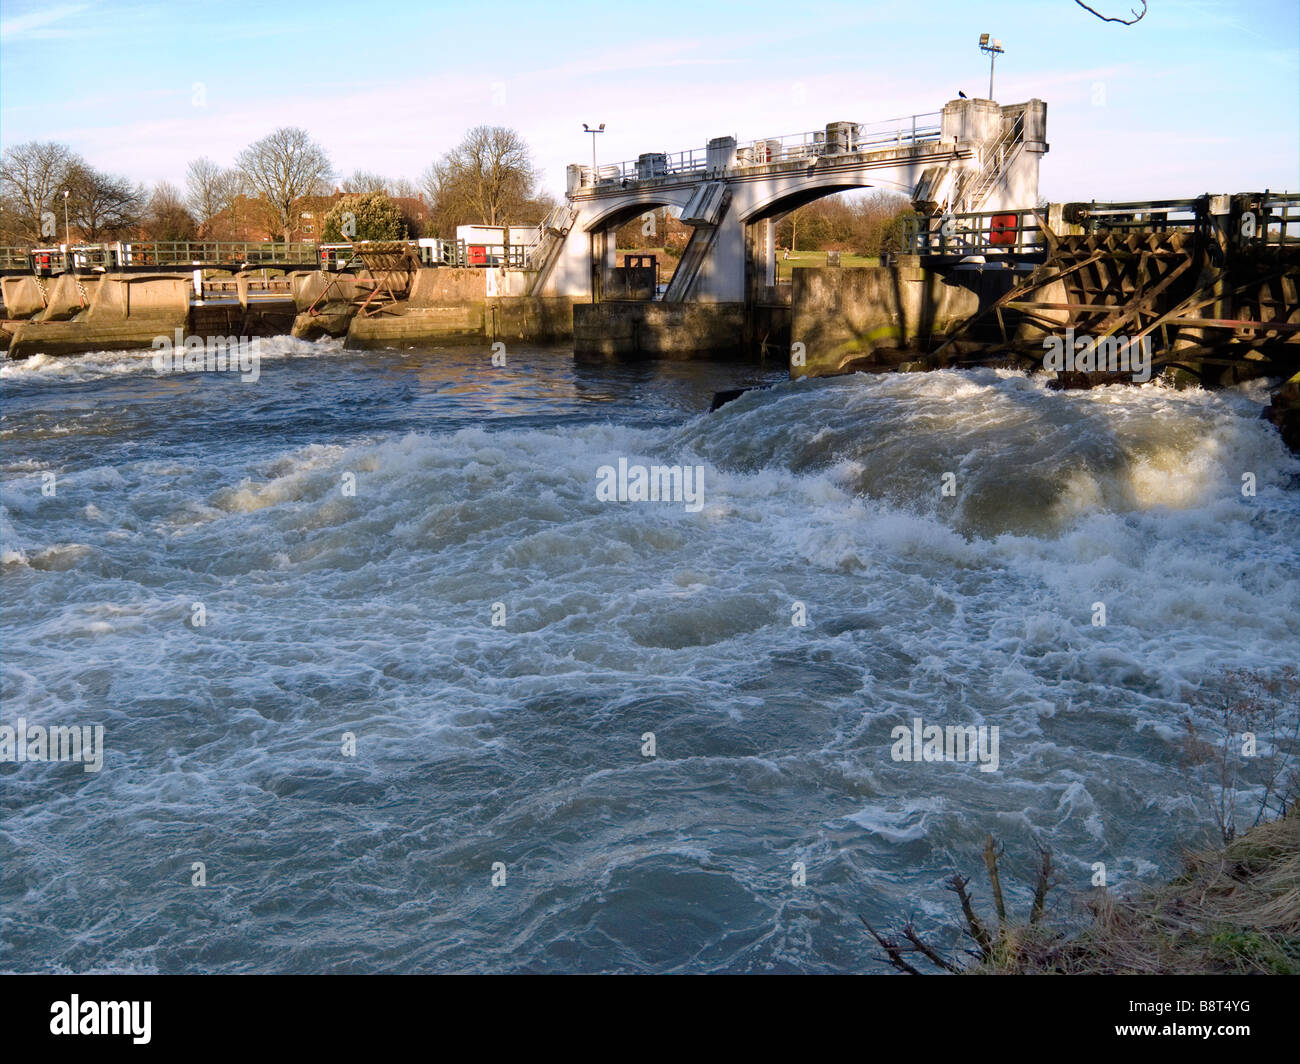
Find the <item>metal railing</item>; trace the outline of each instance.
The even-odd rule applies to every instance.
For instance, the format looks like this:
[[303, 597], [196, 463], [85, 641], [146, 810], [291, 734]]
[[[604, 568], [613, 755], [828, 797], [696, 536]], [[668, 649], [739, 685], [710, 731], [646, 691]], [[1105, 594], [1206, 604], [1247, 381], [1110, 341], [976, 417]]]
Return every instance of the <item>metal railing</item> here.
[[1039, 212], [1032, 209], [1022, 209], [952, 214], [930, 217], [912, 216], [908, 219], [907, 252], [914, 255], [962, 258], [977, 255], [1028, 255], [1045, 251]]
[[761, 165], [821, 158], [829, 156], [900, 148], [939, 140], [941, 132], [941, 111], [883, 121], [869, 125], [850, 123], [837, 124], [838, 128], [829, 128], [757, 140], [737, 148], [737, 166]]
[[461, 241], [436, 238], [431, 242], [420, 242], [420, 260], [431, 266], [460, 266], [466, 264], [468, 259], [465, 243]]
[[566, 201], [553, 207], [539, 228], [539, 236], [536, 242], [525, 246], [525, 268], [532, 271], [542, 271], [548, 264], [548, 260], [559, 246], [571, 228], [575, 217], [575, 211]]
[[1232, 232], [1226, 234], [1232, 243], [1241, 246], [1269, 247], [1292, 246], [1300, 242], [1300, 193], [1277, 193], [1265, 192], [1230, 195], [1209, 195], [1179, 200], [1073, 203], [1063, 206], [1063, 221], [1080, 226], [1086, 233], [1191, 231], [1232, 226]]
[[230, 265], [247, 264], [306, 263], [316, 261], [317, 245], [309, 243], [188, 241], [134, 241], [35, 248], [0, 248], [0, 268], [37, 270], [41, 272], [64, 272], [73, 268], [83, 269], [152, 266]]
[[[835, 123], [823, 129], [758, 139], [736, 146], [735, 164], [736, 168], [815, 159], [827, 156], [883, 150], [939, 141], [941, 133], [941, 112], [936, 111], [869, 123]], [[653, 154], [648, 157], [599, 166], [595, 173], [595, 184], [652, 179], [704, 172], [708, 167], [708, 148], [672, 153]], [[592, 169], [583, 166], [581, 187], [592, 187]]]
[[1080, 225], [1085, 232], [1116, 231], [1159, 232], [1178, 229], [1194, 229], [1204, 224], [1209, 201], [1204, 197], [1183, 200], [1154, 200], [1150, 201], [1073, 203], [1065, 205], [1063, 216], [1065, 222]]
[[[421, 263], [428, 266], [471, 267], [491, 266], [512, 269], [528, 269], [529, 258], [538, 243], [492, 244], [471, 243], [461, 239], [424, 238], [407, 244], [416, 252]], [[333, 244], [320, 246], [321, 268], [336, 271], [360, 265], [365, 246], [363, 242], [356, 244]]]
[[1269, 246], [1293, 245], [1300, 242], [1300, 193], [1266, 194], [1260, 204], [1262, 217], [1256, 231], [1259, 243]]
[[314, 242], [277, 243], [272, 242], [168, 241], [145, 241], [120, 244], [123, 265], [186, 265], [195, 263], [272, 263], [277, 262], [304, 263], [316, 260], [317, 246]]
[[[225, 242], [134, 242], [66, 247], [34, 248], [0, 247], [0, 269], [27, 270], [42, 274], [55, 274], [77, 269], [119, 269], [125, 267], [158, 267], [303, 266], [311, 264], [334, 272], [359, 263], [358, 251], [365, 244], [343, 243], [338, 244]], [[462, 267], [493, 266], [515, 269], [528, 269], [542, 244], [541, 240], [511, 244], [469, 244], [463, 240], [434, 238], [408, 242], [425, 265]], [[572, 214], [566, 206], [552, 213], [565, 232], [572, 221]]]
[[469, 266], [488, 266], [522, 270], [527, 267], [528, 254], [533, 244], [506, 244], [474, 245], [475, 249], [482, 247], [481, 253], [476, 250], [471, 250]]
[[[703, 172], [707, 169], [707, 149], [694, 149], [687, 151], [659, 154], [653, 163], [647, 164], [638, 159], [599, 166], [596, 171], [598, 183], [605, 183], [666, 177]], [[583, 186], [590, 187], [591, 168], [585, 167]]]
[[1015, 116], [1011, 123], [994, 142], [980, 149], [979, 165], [963, 173], [949, 201], [954, 206], [964, 205], [969, 197], [970, 206], [978, 206], [984, 199], [989, 191], [1003, 175], [1007, 163], [1013, 159], [1023, 143], [1025, 115], [1021, 112]]

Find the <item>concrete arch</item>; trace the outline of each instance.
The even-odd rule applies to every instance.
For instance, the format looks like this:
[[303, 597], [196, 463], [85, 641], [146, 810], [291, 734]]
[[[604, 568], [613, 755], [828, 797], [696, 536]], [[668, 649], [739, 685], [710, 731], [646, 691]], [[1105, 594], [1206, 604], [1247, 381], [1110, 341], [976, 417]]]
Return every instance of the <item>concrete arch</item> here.
[[632, 194], [600, 209], [599, 213], [583, 221], [583, 231], [591, 233], [620, 226], [645, 211], [665, 207], [685, 208], [695, 190], [694, 185], [680, 189], [648, 190], [639, 194]]
[[757, 222], [784, 213], [833, 194], [867, 188], [881, 187], [909, 196], [914, 188], [912, 184], [866, 172], [859, 176], [828, 173], [820, 178], [802, 180], [765, 197], [753, 205], [739, 212], [740, 221], [745, 224]]

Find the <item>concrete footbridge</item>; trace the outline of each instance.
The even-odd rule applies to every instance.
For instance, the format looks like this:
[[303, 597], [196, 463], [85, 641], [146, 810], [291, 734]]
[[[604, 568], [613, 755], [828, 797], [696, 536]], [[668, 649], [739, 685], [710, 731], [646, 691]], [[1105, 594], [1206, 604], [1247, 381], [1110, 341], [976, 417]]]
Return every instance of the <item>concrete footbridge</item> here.
[[567, 172], [566, 202], [548, 218], [537, 246], [530, 250], [531, 295], [582, 298], [599, 303], [616, 268], [615, 230], [656, 207], [674, 208], [694, 231], [663, 299], [668, 303], [760, 303], [776, 282], [775, 226], [790, 211], [829, 194], [871, 186], [903, 192], [926, 219], [1036, 207], [1040, 158], [1046, 151], [1046, 104], [1040, 100], [1004, 106], [994, 101], [964, 98], [948, 102], [940, 111], [871, 124], [837, 121], [815, 131], [740, 144], [733, 136], [714, 138], [702, 149], [673, 154], [650, 152], [632, 161], [597, 167], [570, 165]]

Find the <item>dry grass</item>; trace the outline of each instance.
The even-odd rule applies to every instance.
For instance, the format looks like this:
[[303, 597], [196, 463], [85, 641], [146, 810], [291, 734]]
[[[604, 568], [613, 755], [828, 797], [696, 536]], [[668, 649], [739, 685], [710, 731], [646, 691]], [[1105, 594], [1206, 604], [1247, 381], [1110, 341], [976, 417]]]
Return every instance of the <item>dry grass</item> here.
[[952, 875], [947, 884], [960, 900], [965, 933], [976, 947], [974, 964], [959, 964], [925, 944], [909, 923], [899, 940], [865, 925], [893, 968], [920, 975], [913, 960], [945, 971], [975, 974], [1300, 974], [1300, 774], [1297, 769], [1300, 716], [1295, 710], [1300, 674], [1292, 667], [1275, 676], [1230, 669], [1212, 696], [1202, 731], [1188, 717], [1181, 764], [1194, 791], [1200, 791], [1224, 844], [1183, 853], [1184, 871], [1174, 879], [1125, 899], [1101, 887], [1078, 898], [1091, 917], [1088, 927], [1070, 935], [1043, 922], [1044, 898], [1057, 883], [1051, 856], [1042, 849], [1031, 911], [1024, 923], [1008, 920], [998, 867], [1002, 849], [988, 835], [983, 855], [997, 919], [991, 926], [979, 919], [964, 876]]
[[1084, 899], [1093, 916], [1092, 926], [1073, 938], [1054, 941], [1041, 926], [1006, 929], [991, 958], [968, 971], [991, 974], [1300, 974], [1300, 814], [1294, 806], [1284, 818], [1258, 825], [1220, 849], [1184, 854], [1185, 872], [1177, 878], [1127, 901], [1099, 888]]

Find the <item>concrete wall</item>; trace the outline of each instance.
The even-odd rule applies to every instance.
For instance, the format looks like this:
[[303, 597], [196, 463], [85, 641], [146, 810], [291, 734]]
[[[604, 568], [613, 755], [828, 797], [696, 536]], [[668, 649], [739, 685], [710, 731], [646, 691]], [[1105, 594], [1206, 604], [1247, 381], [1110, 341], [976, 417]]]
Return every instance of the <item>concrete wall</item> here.
[[477, 302], [481, 304], [487, 297], [487, 268], [465, 268], [437, 267], [418, 270], [410, 288], [408, 301], [411, 308], [436, 307], [444, 305]]
[[[990, 189], [980, 210], [1021, 209], [1031, 208], [1037, 204], [1041, 161], [1049, 146], [1046, 141], [1046, 102], [1034, 99], [1028, 102], [1024, 116], [1023, 146], [1017, 155], [1006, 165], [999, 181]], [[1003, 124], [1009, 128], [1015, 117], [1006, 115]]]
[[55, 279], [53, 284], [46, 283], [49, 301], [47, 306], [36, 318], [42, 321], [58, 321], [69, 320], [87, 309], [93, 301], [100, 283], [100, 277], [96, 275], [82, 276], [71, 274], [62, 274]]
[[719, 224], [707, 258], [697, 273], [690, 300], [708, 303], [728, 303], [743, 302], [745, 298], [746, 268], [746, 251], [745, 224], [741, 221], [740, 204], [733, 198]]
[[[174, 337], [169, 323], [160, 319], [102, 321], [93, 325], [85, 321], [65, 322], [21, 323], [13, 331], [9, 349], [12, 358], [25, 358], [35, 354], [55, 355], [78, 354], [89, 351], [149, 349], [157, 336]], [[178, 324], [184, 328], [184, 319]]]
[[530, 295], [538, 275], [535, 271], [509, 270], [497, 267], [492, 267], [481, 270], [485, 275], [486, 291], [487, 297], [521, 297]]
[[568, 340], [573, 334], [573, 300], [527, 297], [503, 297], [474, 301], [446, 302], [438, 306], [406, 306], [396, 312], [366, 317], [354, 316], [347, 331], [347, 346], [361, 348], [441, 345], [454, 346], [489, 344], [498, 341], [549, 343]]
[[[978, 271], [954, 271], [947, 277], [915, 265], [887, 267], [834, 268], [796, 268], [793, 273], [791, 344], [803, 344], [806, 366], [791, 366], [791, 376], [824, 376], [856, 369], [887, 368], [906, 360], [957, 324], [980, 311], [983, 280]], [[997, 271], [1008, 275], [1002, 282], [1011, 284], [1010, 271]]]
[[945, 104], [941, 113], [941, 140], [946, 144], [973, 142], [978, 143], [997, 136], [1002, 127], [1002, 107], [994, 101], [983, 99], [964, 99], [958, 98]]
[[406, 313], [353, 317], [347, 332], [347, 347], [398, 347], [422, 345], [431, 343], [464, 344], [482, 343], [486, 340], [484, 304], [480, 302], [445, 306], [409, 308]]
[[737, 357], [745, 354], [745, 312], [743, 304], [674, 304], [638, 302], [606, 302], [597, 304], [574, 304], [573, 311], [574, 351], [576, 357], [651, 357], [684, 359], [707, 357]]
[[[88, 308], [73, 321], [37, 320], [20, 324], [12, 331], [9, 349], [11, 357], [20, 358], [39, 353], [50, 355], [72, 354], [95, 350], [149, 348], [156, 337], [173, 335], [175, 329], [188, 327], [192, 281], [189, 276], [124, 274], [102, 275], [95, 287]], [[46, 282], [51, 296], [51, 308], [57, 313], [68, 306], [76, 289], [75, 280], [69, 278], [71, 290], [66, 283], [59, 292], [51, 282]]]
[[[80, 279], [91, 302], [83, 314], [78, 278], [68, 275], [39, 282], [32, 277], [3, 278], [6, 299], [32, 319], [4, 329], [4, 337], [14, 358], [36, 353], [67, 354], [91, 350], [149, 347], [156, 336], [171, 336], [176, 327], [197, 335], [242, 333], [266, 335], [288, 331], [299, 338], [346, 337], [351, 346], [368, 347], [442, 344], [484, 344], [498, 341], [563, 342], [572, 336], [572, 299], [485, 295], [492, 270], [436, 268], [419, 270], [412, 282], [411, 299], [387, 306], [381, 314], [359, 318], [351, 300], [362, 298], [370, 291], [353, 275], [298, 270], [289, 277], [294, 300], [247, 303], [247, 279], [239, 285], [240, 304], [190, 307], [191, 280], [188, 276], [118, 275]], [[311, 315], [304, 312], [333, 283], [327, 302]], [[74, 315], [80, 320], [56, 321]], [[507, 279], [523, 275], [506, 272]]]
[[544, 343], [557, 343], [572, 339], [575, 301], [570, 298], [505, 297], [489, 300], [487, 306], [487, 327], [490, 340], [514, 340]]
[[109, 274], [103, 276], [88, 310], [87, 319], [92, 322], [108, 322], [134, 318], [157, 319], [183, 326], [189, 313], [192, 279], [187, 276], [164, 275], [160, 276]]
[[42, 290], [49, 291], [53, 282], [47, 278], [39, 282], [35, 276], [6, 276], [0, 279], [0, 290], [3, 294], [3, 300], [6, 318], [21, 319], [30, 318], [44, 310], [46, 305], [46, 297]]

